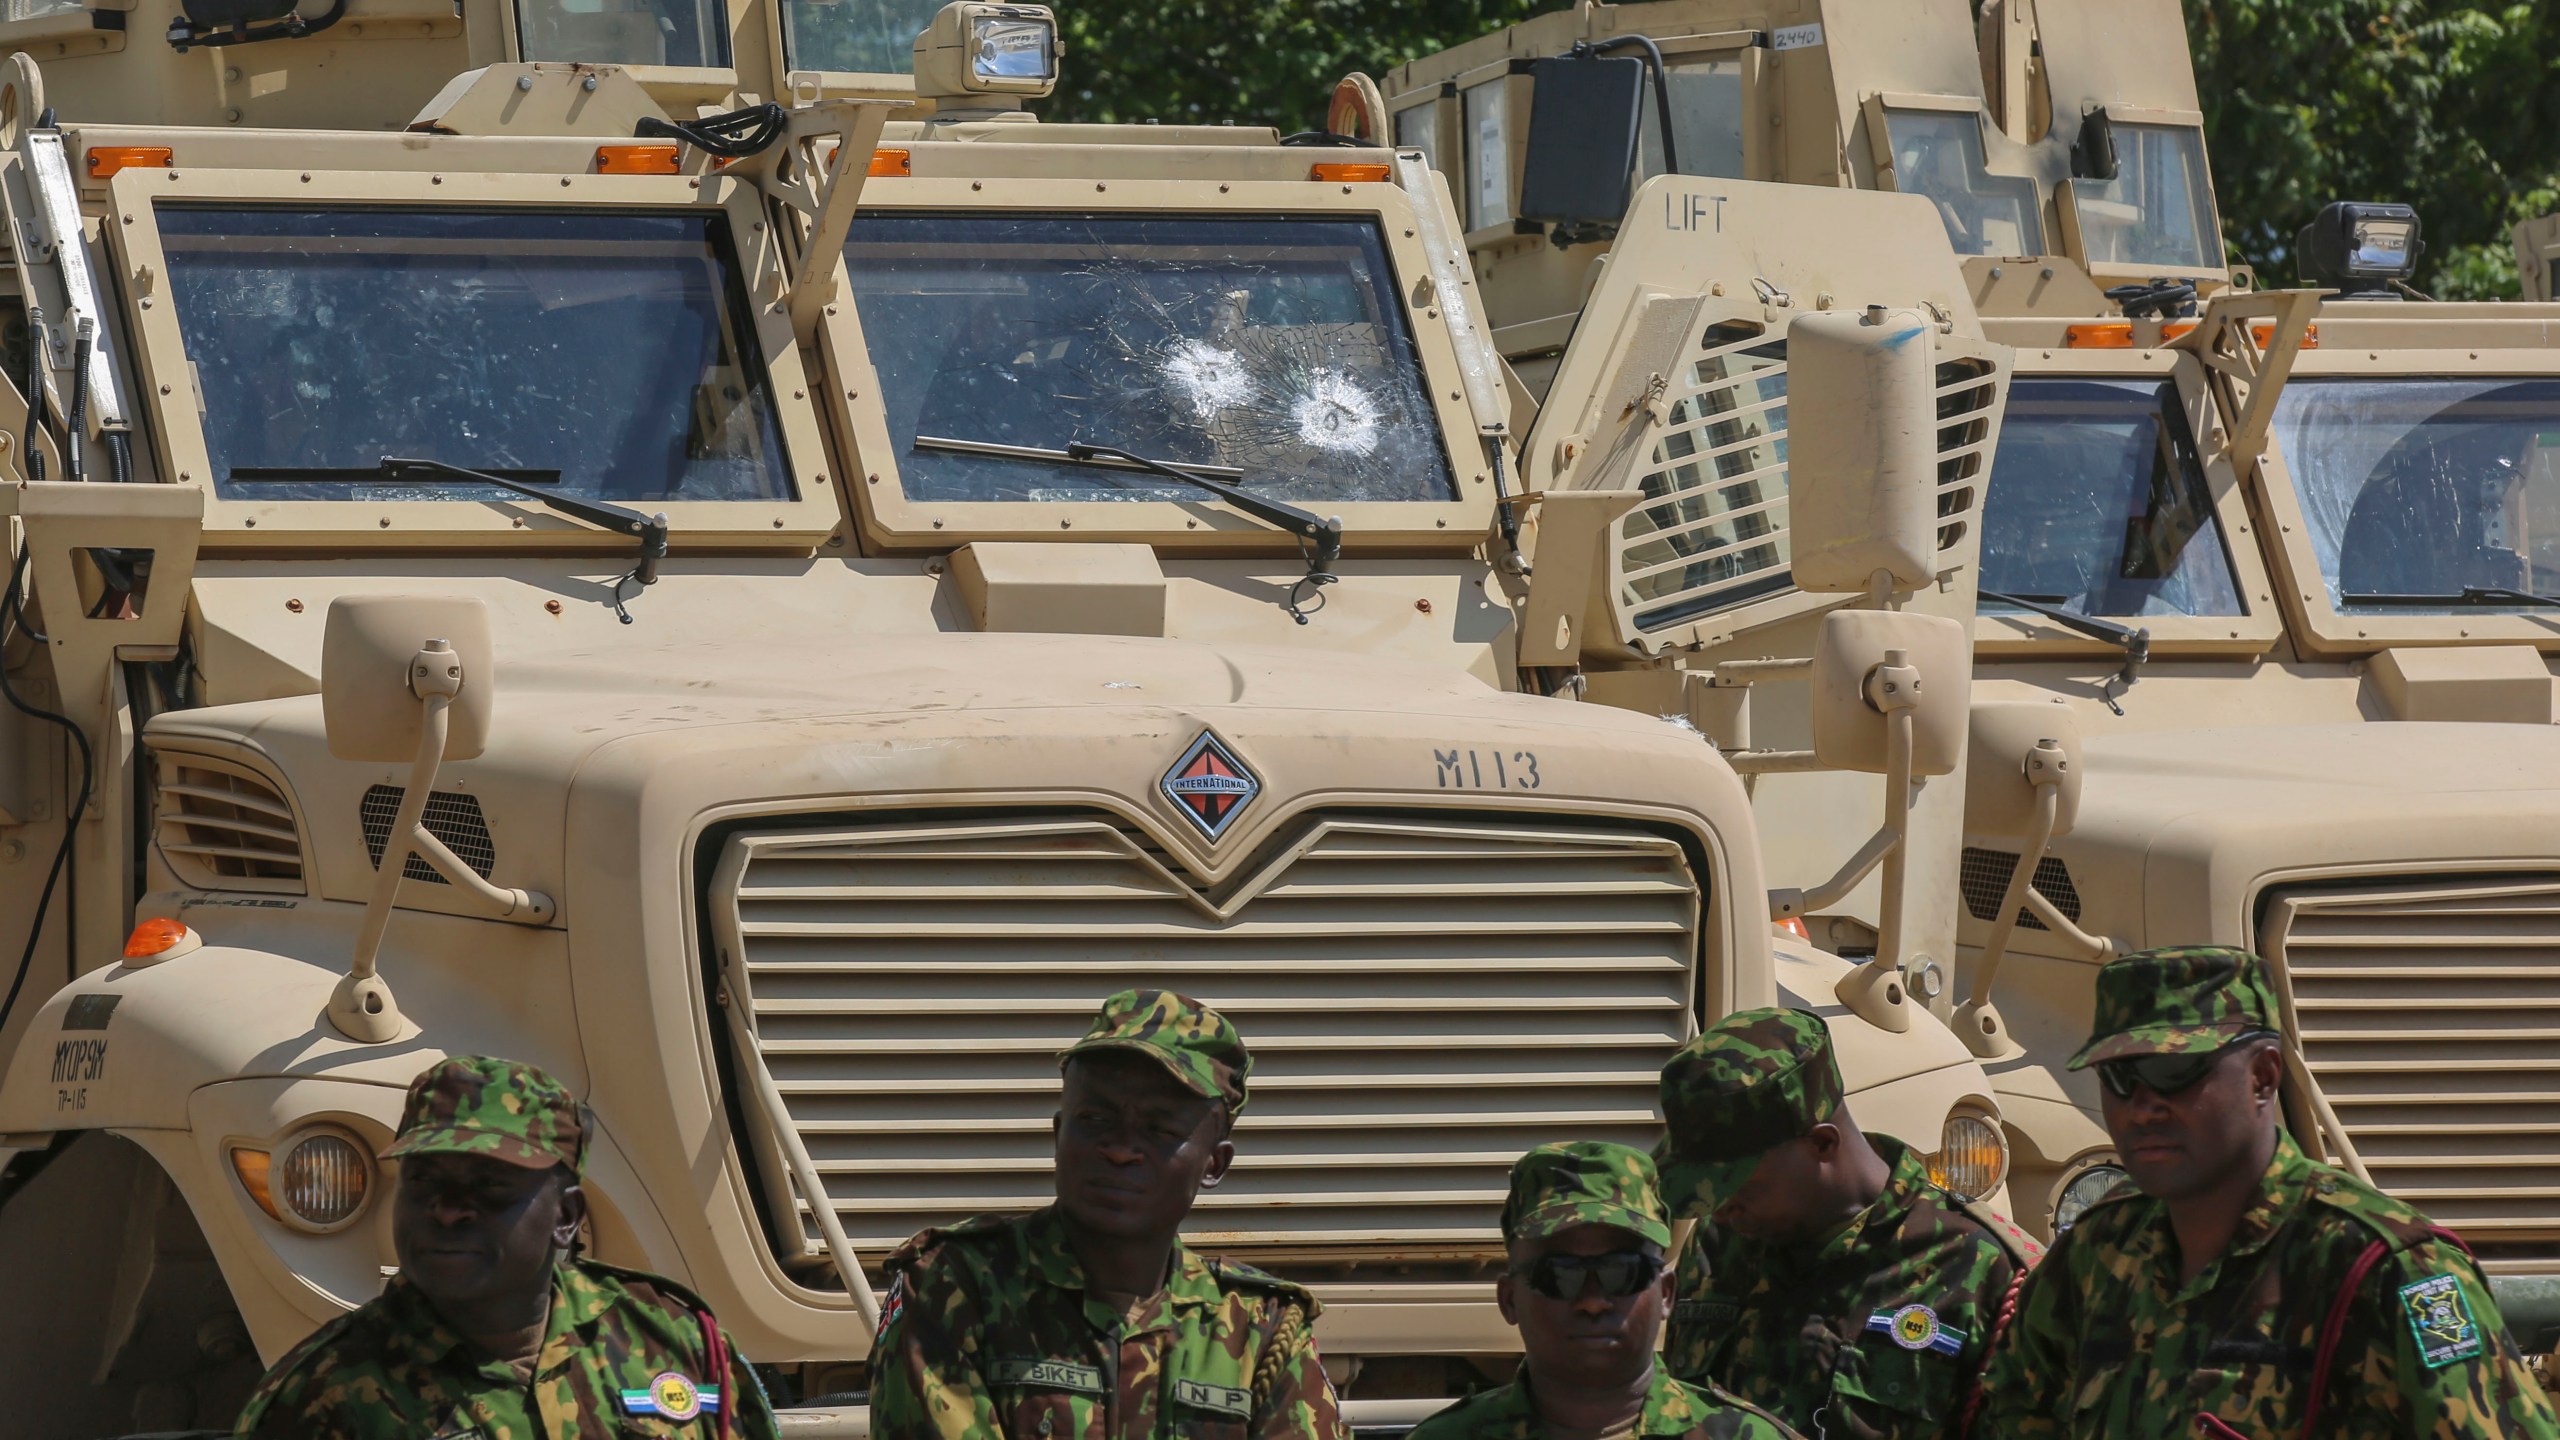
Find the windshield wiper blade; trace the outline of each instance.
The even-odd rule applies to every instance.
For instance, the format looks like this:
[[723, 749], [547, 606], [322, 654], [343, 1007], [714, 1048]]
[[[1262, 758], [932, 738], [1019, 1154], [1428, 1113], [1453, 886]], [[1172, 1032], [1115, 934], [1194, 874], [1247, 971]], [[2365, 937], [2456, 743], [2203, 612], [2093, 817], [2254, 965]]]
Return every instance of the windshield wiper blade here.
[[2459, 593], [2446, 595], [2399, 593], [2347, 593], [2340, 596], [2343, 604], [2378, 607], [2535, 606], [2560, 608], [2560, 597], [2502, 587], [2466, 586]]
[[546, 492], [538, 485], [559, 483], [561, 473], [555, 469], [475, 470], [420, 458], [384, 457], [373, 467], [235, 467], [227, 477], [233, 484], [356, 483], [372, 480], [398, 483], [481, 484], [503, 489], [541, 504], [554, 511], [611, 533], [628, 536], [639, 542], [638, 562], [628, 577], [645, 586], [656, 583], [658, 564], [669, 553], [669, 518], [662, 512], [652, 515], [611, 503], [570, 494]]
[[1320, 517], [1295, 505], [1252, 493], [1218, 476], [1241, 478], [1243, 472], [1224, 467], [1178, 466], [1117, 447], [1072, 441], [1060, 450], [917, 435], [910, 443], [916, 449], [1092, 466], [1112, 470], [1133, 469], [1163, 476], [1208, 492], [1238, 510], [1297, 539], [1308, 567], [1306, 576], [1292, 590], [1286, 607], [1297, 624], [1310, 623], [1297, 598], [1300, 590], [1332, 584], [1338, 579], [1328, 568], [1342, 556], [1343, 532], [1339, 517]]
[[2116, 715], [2124, 714], [2117, 698], [2135, 683], [2138, 668], [2150, 658], [2151, 634], [2147, 627], [2132, 627], [2109, 619], [2079, 614], [2033, 598], [1984, 588], [1978, 590], [1978, 596], [2041, 615], [2070, 630], [2119, 646], [2126, 656], [2122, 670], [2107, 681], [2101, 696]]
[[632, 537], [640, 546], [633, 568], [612, 583], [612, 605], [622, 624], [634, 623], [621, 598], [623, 585], [635, 580], [644, 587], [657, 583], [659, 562], [669, 554], [670, 521], [664, 512], [648, 515], [618, 504], [539, 489], [538, 484], [558, 484], [561, 473], [555, 469], [475, 470], [427, 459], [385, 456], [373, 467], [234, 467], [227, 478], [233, 483], [256, 484], [313, 483], [359, 483], [368, 480], [402, 483], [489, 485], [528, 498], [554, 511], [607, 532]]

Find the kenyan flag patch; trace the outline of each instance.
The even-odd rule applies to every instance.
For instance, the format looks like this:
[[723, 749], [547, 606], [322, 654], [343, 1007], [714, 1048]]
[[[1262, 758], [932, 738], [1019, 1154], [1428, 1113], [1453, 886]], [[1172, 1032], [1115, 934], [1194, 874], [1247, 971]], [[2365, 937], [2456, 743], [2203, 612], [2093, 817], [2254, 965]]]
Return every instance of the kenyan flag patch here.
[[2439, 1274], [2400, 1288], [2398, 1294], [2420, 1356], [2429, 1369], [2440, 1369], [2452, 1363], [2481, 1356], [2484, 1346], [2481, 1330], [2470, 1311], [2457, 1275]]

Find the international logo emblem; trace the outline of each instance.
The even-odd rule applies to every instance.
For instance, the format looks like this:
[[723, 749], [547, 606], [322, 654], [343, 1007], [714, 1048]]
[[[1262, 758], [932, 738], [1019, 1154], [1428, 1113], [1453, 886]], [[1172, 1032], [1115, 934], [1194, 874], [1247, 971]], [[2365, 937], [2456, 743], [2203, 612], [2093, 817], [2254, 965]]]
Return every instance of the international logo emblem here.
[[1237, 816], [1259, 793], [1261, 783], [1212, 732], [1204, 730], [1160, 780], [1161, 791], [1211, 840], [1219, 838]]
[[1867, 1330], [1888, 1336], [1898, 1347], [1911, 1351], [1933, 1351], [1948, 1355], [1961, 1355], [1966, 1342], [1965, 1334], [1946, 1325], [1929, 1305], [1914, 1303], [1889, 1311], [1877, 1311], [1868, 1318]]
[[706, 1412], [718, 1412], [721, 1406], [719, 1389], [700, 1386], [680, 1372], [669, 1371], [656, 1374], [645, 1389], [621, 1391], [620, 1396], [625, 1413], [633, 1415], [654, 1415], [675, 1423], [689, 1421]]

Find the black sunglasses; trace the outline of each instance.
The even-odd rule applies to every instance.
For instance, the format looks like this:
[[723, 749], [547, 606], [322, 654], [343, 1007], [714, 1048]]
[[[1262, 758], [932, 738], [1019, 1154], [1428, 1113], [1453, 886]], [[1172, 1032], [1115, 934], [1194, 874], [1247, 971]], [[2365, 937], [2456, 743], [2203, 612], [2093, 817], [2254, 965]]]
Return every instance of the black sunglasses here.
[[2150, 1089], [2156, 1096], [2173, 1096], [2198, 1084], [2231, 1049], [2275, 1037], [2275, 1032], [2262, 1030], [2243, 1034], [2226, 1045], [2210, 1052], [2141, 1056], [2100, 1062], [2096, 1067], [2105, 1090], [2120, 1099], [2132, 1099], [2138, 1087]]
[[1628, 1251], [1589, 1256], [1553, 1255], [1542, 1257], [1518, 1272], [1534, 1292], [1551, 1299], [1569, 1302], [1580, 1298], [1594, 1285], [1604, 1298], [1616, 1299], [1639, 1293], [1655, 1283], [1663, 1273], [1664, 1261], [1644, 1252]]

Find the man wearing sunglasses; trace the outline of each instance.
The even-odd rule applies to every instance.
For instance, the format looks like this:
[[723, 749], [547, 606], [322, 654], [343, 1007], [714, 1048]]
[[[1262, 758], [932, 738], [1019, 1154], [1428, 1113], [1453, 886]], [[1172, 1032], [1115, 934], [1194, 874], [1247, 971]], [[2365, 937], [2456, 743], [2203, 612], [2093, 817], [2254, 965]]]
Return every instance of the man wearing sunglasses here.
[[2095, 1033], [2069, 1065], [2098, 1070], [2103, 1118], [2130, 1179], [2086, 1212], [2021, 1289], [2016, 1317], [1990, 1358], [1979, 1434], [2025, 1439], [2140, 1435], [2412, 1437], [2552, 1440], [2554, 1411], [2508, 1337], [2479, 1270], [2458, 1238], [2350, 1175], [2307, 1158], [2284, 1128], [2278, 1093], [2285, 1069], [2277, 1006], [2262, 961], [2234, 948], [2141, 951], [2097, 972]]
[[1802, 1440], [1781, 1422], [1725, 1392], [1679, 1383], [1656, 1365], [1655, 1343], [1671, 1299], [1664, 1257], [1671, 1234], [1649, 1158], [1626, 1145], [1587, 1141], [1541, 1146], [1515, 1162], [1501, 1222], [1510, 1266], [1495, 1282], [1500, 1311], [1520, 1332], [1524, 1355], [1517, 1380], [1438, 1412], [1410, 1433], [1413, 1440]]
[[1348, 1440], [1311, 1333], [1320, 1306], [1305, 1289], [1241, 1264], [1198, 1256], [1178, 1236], [1199, 1192], [1220, 1183], [1234, 1158], [1234, 1116], [1245, 1106], [1252, 1061], [1236, 1028], [1215, 1010], [1170, 991], [1126, 990], [1107, 998], [1085, 1036], [1060, 1056], [1064, 1091], [1053, 1124], [1056, 1202], [1026, 1215], [990, 1215], [918, 1235], [893, 1255], [871, 1367], [870, 1433], [879, 1440], [1163, 1440], [1209, 1434], [1236, 1440]]
[[1731, 1014], [1685, 1047], [1663, 1071], [1661, 1095], [1668, 1133], [1656, 1153], [1670, 1203], [1703, 1219], [1682, 1264], [1666, 1360], [1684, 1380], [1717, 1382], [1809, 1433], [1840, 1440], [1905, 1440], [1956, 1433], [2002, 1301], [2035, 1252], [2033, 1242], [1987, 1208], [1972, 1206], [1931, 1182], [1921, 1157], [1900, 1139], [1865, 1135], [1849, 1115], [1827, 1024], [1807, 1011], [1762, 1009]]

